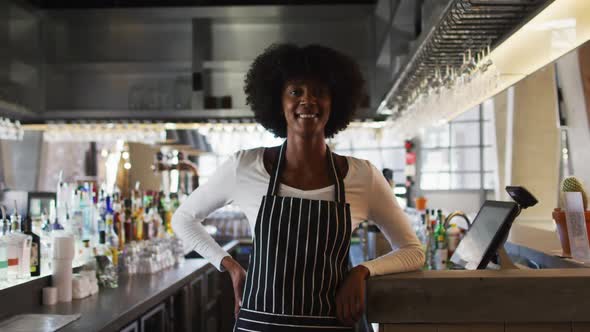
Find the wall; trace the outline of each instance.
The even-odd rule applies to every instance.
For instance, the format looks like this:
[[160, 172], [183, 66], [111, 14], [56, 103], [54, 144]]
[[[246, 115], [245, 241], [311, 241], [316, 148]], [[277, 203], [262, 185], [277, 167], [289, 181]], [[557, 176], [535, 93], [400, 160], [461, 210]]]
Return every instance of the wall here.
[[0, 140], [0, 152], [2, 156], [3, 165], [4, 181], [7, 189], [29, 191], [37, 191], [37, 182], [40, 166], [40, 160], [42, 140], [42, 136], [40, 132], [26, 132], [22, 141], [10, 141]]
[[155, 155], [159, 150], [159, 148], [145, 144], [135, 143], [129, 143], [129, 149], [131, 168], [129, 172], [129, 184], [134, 187], [136, 182], [139, 182], [141, 190], [159, 190], [160, 188], [161, 178], [159, 174], [154, 172], [151, 167], [155, 159]]
[[508, 196], [504, 189], [506, 185], [506, 178], [510, 173], [506, 165], [506, 159], [511, 160], [512, 156], [511, 149], [507, 147], [506, 140], [507, 140], [508, 110], [508, 102], [509, 95], [513, 95], [513, 88], [504, 91], [493, 97], [494, 113], [494, 119], [496, 135], [496, 145], [495, 143], [497, 159], [497, 178], [496, 187], [494, 191], [495, 200], [503, 200], [508, 199]]
[[570, 160], [573, 166], [573, 174], [583, 180], [586, 186], [590, 186], [590, 148], [590, 129], [586, 109], [585, 98], [583, 90], [580, 67], [578, 59], [580, 55], [578, 51], [573, 51], [559, 59], [556, 63], [560, 88], [562, 92], [564, 101], [567, 130], [569, 142]]
[[557, 125], [557, 97], [554, 66], [549, 65], [516, 84], [514, 88], [514, 109], [512, 121], [512, 135], [508, 130], [506, 144], [512, 144], [512, 157], [510, 165], [511, 176], [506, 178], [506, 184], [525, 186], [540, 202], [535, 206], [523, 211], [519, 219], [523, 222], [532, 222], [540, 220], [551, 223], [551, 213], [558, 203], [559, 165], [560, 134]]
[[37, 190], [42, 191], [50, 191], [55, 192], [59, 181], [59, 174], [62, 173], [62, 180], [66, 182], [74, 182], [86, 179], [86, 160], [87, 154], [90, 144], [81, 142], [42, 142], [41, 155], [38, 172], [39, 176]]

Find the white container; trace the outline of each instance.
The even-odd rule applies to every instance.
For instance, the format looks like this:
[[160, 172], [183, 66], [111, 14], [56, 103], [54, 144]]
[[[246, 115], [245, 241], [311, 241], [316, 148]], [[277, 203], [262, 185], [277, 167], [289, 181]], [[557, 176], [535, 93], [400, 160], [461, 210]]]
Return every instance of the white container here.
[[77, 274], [73, 276], [72, 283], [72, 298], [75, 299], [81, 299], [86, 297], [90, 295], [90, 284], [89, 280], [86, 276], [78, 274]]
[[61, 259], [66, 259], [73, 260], [75, 255], [75, 242], [74, 238], [71, 234], [64, 232], [55, 232], [53, 238], [53, 258], [63, 260]]
[[70, 302], [72, 298], [72, 279], [73, 275], [72, 270], [72, 264], [75, 253], [75, 244], [74, 237], [70, 234], [66, 232], [55, 232], [53, 239], [53, 256], [52, 265], [53, 275], [52, 279], [54, 287], [57, 287], [58, 291], [58, 302]]
[[42, 299], [43, 305], [55, 305], [58, 301], [58, 295], [57, 288], [55, 287], [44, 287], [43, 290], [43, 297]]
[[71, 302], [72, 298], [72, 281], [73, 277], [72, 268], [72, 259], [53, 259], [53, 265], [52, 263], [53, 270], [52, 283], [53, 287], [56, 287], [58, 291], [58, 302]]

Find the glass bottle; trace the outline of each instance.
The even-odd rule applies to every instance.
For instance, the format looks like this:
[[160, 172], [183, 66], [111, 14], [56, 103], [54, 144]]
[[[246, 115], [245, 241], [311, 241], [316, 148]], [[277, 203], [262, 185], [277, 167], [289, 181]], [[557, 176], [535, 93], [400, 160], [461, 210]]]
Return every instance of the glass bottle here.
[[3, 233], [0, 233], [0, 284], [1, 284], [7, 281], [7, 271], [8, 267], [7, 254], [7, 244], [3, 237], [5, 237]]
[[131, 243], [134, 239], [133, 225], [132, 208], [132, 200], [130, 199], [125, 199], [124, 227], [125, 239], [125, 243]]
[[41, 266], [40, 266], [42, 274], [46, 274], [51, 273], [52, 269], [53, 253], [53, 237], [52, 239], [53, 226], [50, 221], [48, 217], [44, 214], [42, 214], [43, 221], [43, 225], [41, 229], [40, 236], [40, 242], [41, 248], [40, 252], [41, 258], [40, 257]]
[[435, 261], [437, 270], [443, 270], [447, 269], [448, 251], [446, 230], [444, 224], [444, 220], [442, 216], [442, 210], [438, 209], [437, 212], [437, 217], [438, 223], [435, 231], [436, 243], [435, 241], [436, 249], [436, 257]]
[[7, 227], [6, 210], [4, 206], [0, 204], [0, 209], [2, 214], [2, 218], [0, 226], [0, 284], [1, 284], [7, 281], [7, 271], [8, 267], [7, 254], [7, 242], [5, 241], [5, 237], [7, 233], [8, 229]]
[[95, 249], [95, 254], [97, 269], [97, 274], [99, 283], [104, 287], [111, 288], [118, 288], [118, 272], [113, 260], [113, 254], [110, 247], [106, 243], [106, 231], [99, 231], [99, 242]]
[[123, 250], [125, 243], [125, 215], [123, 211], [119, 202], [115, 202], [113, 205], [113, 227], [119, 241], [119, 251]]
[[30, 276], [40, 276], [41, 270], [41, 249], [40, 236], [32, 232], [32, 220], [30, 216], [25, 217], [24, 230], [24, 234], [25, 234], [31, 237], [30, 262], [29, 267], [30, 265]]
[[153, 227], [154, 211], [153, 207], [149, 207], [151, 208], [147, 208], [147, 213], [148, 214], [144, 215], [143, 222], [142, 239], [144, 240], [148, 240], [152, 238], [153, 231]]
[[30, 255], [32, 238], [29, 236], [24, 234], [21, 229], [21, 217], [18, 213], [17, 206], [15, 201], [15, 208], [14, 212], [11, 216], [11, 231], [6, 238], [8, 244], [7, 249], [8, 275], [8, 279], [18, 279], [30, 277]]
[[111, 213], [106, 213], [106, 226], [105, 239], [106, 244], [111, 252], [113, 264], [117, 266], [118, 264], [119, 238], [116, 233], [114, 229], [113, 216]]

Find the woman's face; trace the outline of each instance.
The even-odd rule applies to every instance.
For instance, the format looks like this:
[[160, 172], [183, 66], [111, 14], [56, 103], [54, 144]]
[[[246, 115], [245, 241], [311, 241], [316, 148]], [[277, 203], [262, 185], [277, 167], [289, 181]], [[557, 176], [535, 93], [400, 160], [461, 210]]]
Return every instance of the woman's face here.
[[331, 110], [331, 95], [328, 87], [313, 80], [294, 80], [287, 81], [283, 90], [282, 99], [283, 112], [287, 123], [287, 131], [303, 136], [324, 135], [324, 129], [328, 121]]

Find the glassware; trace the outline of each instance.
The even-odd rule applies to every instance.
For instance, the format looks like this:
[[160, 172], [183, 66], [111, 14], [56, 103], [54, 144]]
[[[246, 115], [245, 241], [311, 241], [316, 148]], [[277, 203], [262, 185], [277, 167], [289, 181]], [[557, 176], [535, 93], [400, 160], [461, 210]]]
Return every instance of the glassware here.
[[4, 239], [4, 236], [1, 236], [0, 239], [0, 284], [5, 283], [7, 280], [7, 275], [8, 277], [7, 271], [8, 267], [7, 254], [7, 244]]
[[21, 279], [30, 277], [30, 257], [32, 237], [23, 233], [20, 226], [22, 221], [20, 216], [17, 211], [16, 201], [15, 204], [15, 210], [10, 219], [12, 224], [11, 231], [5, 238], [7, 245], [7, 258], [8, 268], [7, 273], [9, 279]]
[[21, 124], [18, 120], [13, 122], [11, 120], [4, 118], [0, 118], [0, 140], [15, 140], [19, 141], [23, 139], [24, 134], [24, 130]]

